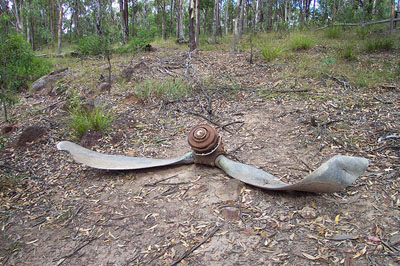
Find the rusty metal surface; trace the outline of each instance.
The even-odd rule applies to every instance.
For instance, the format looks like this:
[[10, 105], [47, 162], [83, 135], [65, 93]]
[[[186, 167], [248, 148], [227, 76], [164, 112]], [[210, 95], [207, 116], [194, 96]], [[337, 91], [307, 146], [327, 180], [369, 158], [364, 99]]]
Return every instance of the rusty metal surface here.
[[210, 126], [206, 124], [202, 124], [193, 128], [189, 134], [188, 142], [194, 152], [194, 159], [195, 163], [204, 164], [208, 165], [215, 166], [215, 159], [220, 155], [225, 153], [224, 148], [222, 143], [222, 139], [217, 133], [215, 129]]

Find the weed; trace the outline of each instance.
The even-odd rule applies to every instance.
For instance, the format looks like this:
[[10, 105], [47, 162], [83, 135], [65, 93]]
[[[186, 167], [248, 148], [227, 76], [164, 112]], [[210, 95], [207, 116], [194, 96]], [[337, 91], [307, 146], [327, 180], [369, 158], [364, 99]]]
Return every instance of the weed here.
[[324, 36], [329, 39], [336, 39], [340, 38], [342, 32], [341, 28], [336, 26], [331, 26], [333, 27], [328, 27], [324, 32]]
[[295, 35], [291, 40], [289, 44], [289, 47], [293, 50], [306, 50], [312, 47], [313, 41], [309, 36], [302, 34], [295, 34]]
[[99, 107], [95, 106], [92, 110], [85, 110], [81, 105], [73, 109], [70, 113], [69, 122], [69, 126], [74, 132], [77, 137], [81, 138], [86, 131], [90, 129], [103, 132], [107, 130], [112, 121], [110, 112], [106, 112], [103, 107]]
[[176, 79], [172, 80], [163, 81], [153, 80], [146, 80], [141, 84], [136, 86], [136, 96], [143, 101], [145, 101], [157, 98], [164, 100], [175, 100], [189, 93], [191, 88], [187, 83], [180, 79]]
[[269, 62], [278, 57], [282, 52], [282, 50], [279, 46], [265, 45], [260, 48], [262, 52], [263, 58], [268, 62]]
[[390, 37], [387, 37], [383, 38], [373, 38], [366, 41], [366, 45], [365, 48], [367, 52], [379, 51], [390, 50], [393, 48], [394, 44], [394, 38]]
[[345, 59], [349, 61], [352, 61], [356, 59], [356, 53], [353, 44], [347, 44], [340, 50], [339, 55], [339, 57]]
[[368, 34], [368, 29], [365, 27], [358, 27], [356, 31], [357, 36], [361, 39], [364, 40]]
[[0, 191], [2, 191], [7, 188], [13, 188], [22, 182], [24, 175], [18, 174], [16, 175], [7, 173], [0, 176]]
[[322, 58], [321, 63], [322, 68], [323, 72], [329, 72], [333, 66], [334, 65], [336, 64], [336, 59], [331, 57], [325, 57], [327, 58]]
[[102, 46], [102, 39], [94, 35], [91, 35], [84, 38], [80, 39], [76, 48], [76, 50], [79, 54], [84, 55], [98, 55], [102, 54], [103, 51]]
[[4, 147], [8, 139], [8, 137], [0, 134], [0, 150]]

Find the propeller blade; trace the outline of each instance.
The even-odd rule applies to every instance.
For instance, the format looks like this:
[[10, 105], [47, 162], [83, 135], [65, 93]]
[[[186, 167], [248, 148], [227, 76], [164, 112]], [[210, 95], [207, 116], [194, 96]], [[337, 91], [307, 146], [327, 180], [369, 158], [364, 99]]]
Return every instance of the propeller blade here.
[[369, 163], [367, 159], [359, 157], [355, 157], [336, 155], [324, 163], [318, 168], [302, 180], [293, 184], [289, 184], [282, 182], [276, 177], [260, 169], [244, 164], [232, 161], [221, 154], [215, 162], [218, 167], [225, 171], [228, 175], [245, 183], [268, 190], [282, 190], [301, 191], [323, 193], [327, 193], [341, 191], [354, 182], [356, 178], [362, 175], [367, 168]]
[[72, 156], [75, 161], [91, 167], [99, 169], [116, 170], [129, 170], [140, 169], [164, 166], [170, 165], [187, 164], [193, 163], [193, 152], [189, 152], [179, 157], [167, 159], [160, 159], [146, 158], [132, 157], [120, 155], [109, 155], [96, 152], [92, 151], [74, 143], [67, 141], [62, 141], [57, 144], [58, 150], [64, 150], [69, 152]]

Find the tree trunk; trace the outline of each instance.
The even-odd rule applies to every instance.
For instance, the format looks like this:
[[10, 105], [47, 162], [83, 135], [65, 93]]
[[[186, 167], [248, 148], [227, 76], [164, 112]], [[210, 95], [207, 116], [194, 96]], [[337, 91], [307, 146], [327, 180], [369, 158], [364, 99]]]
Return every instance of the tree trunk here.
[[236, 13], [234, 25], [234, 30], [232, 46], [232, 51], [235, 52], [236, 50], [236, 45], [238, 34], [238, 24], [240, 9], [240, 4], [241, 0], [237, 0]]
[[195, 31], [195, 10], [196, 0], [190, 0], [189, 5], [189, 51], [194, 51], [197, 47], [196, 48]]
[[135, 3], [136, 5], [135, 0], [132, 0], [132, 4], [131, 19], [131, 36], [134, 36], [135, 34]]
[[229, 3], [230, 2], [226, 1], [225, 12], [225, 22], [224, 20], [225, 28], [225, 34], [228, 35], [229, 33], [229, 27], [228, 23], [229, 13]]
[[171, 0], [170, 9], [170, 18], [169, 33], [170, 38], [172, 37], [173, 31], [173, 22], [174, 6], [174, 0]]
[[185, 40], [184, 35], [184, 25], [183, 21], [184, 19], [182, 5], [182, 1], [184, 0], [177, 0], [176, 10], [177, 14], [177, 19], [176, 23], [177, 27], [177, 33], [176, 31], [178, 41], [183, 41]]
[[254, 24], [254, 28], [256, 31], [260, 29], [260, 11], [262, 8], [262, 2], [261, 0], [257, 0], [256, 3], [255, 19]]
[[62, 5], [62, 1], [60, 0], [58, 0], [58, 7], [59, 11], [58, 22], [57, 46], [57, 54], [60, 55], [61, 53], [61, 44], [62, 26], [62, 20], [63, 14]]
[[390, 34], [392, 34], [394, 27], [394, 23], [395, 9], [395, 5], [394, 0], [391, 0], [391, 15], [390, 30]]
[[121, 27], [122, 41], [125, 44], [127, 40], [126, 29], [125, 19], [124, 4], [124, 0], [119, 0], [120, 14]]
[[80, 8], [79, 5], [79, 0], [74, 0], [74, 5], [72, 19], [73, 17], [73, 22], [75, 27], [74, 36], [75, 34], [75, 39], [77, 39], [80, 37], [79, 28], [80, 27], [79, 20], [80, 11], [79, 13]]
[[162, 3], [162, 36], [163, 40], [166, 40], [166, 0], [163, 0]]
[[240, 0], [241, 9], [240, 10], [240, 19], [239, 23], [240, 21], [239, 31], [238, 36], [240, 40], [241, 37], [243, 32], [244, 16], [244, 1], [246, 0]]
[[218, 20], [218, 14], [219, 4], [219, 0], [214, 0], [213, 20], [213, 43], [215, 43], [217, 42], [217, 38]]
[[200, 20], [199, 5], [199, 1], [201, 0], [195, 0], [195, 36], [196, 48], [198, 48], [199, 44], [200, 24]]
[[96, 23], [97, 34], [100, 36], [102, 36], [103, 32], [102, 31], [102, 0], [98, 0], [97, 5]]
[[24, 26], [21, 17], [21, 9], [23, 1], [20, 2], [20, 4], [19, 6], [16, 0], [13, 0], [13, 4], [14, 14], [16, 22], [16, 29], [19, 31], [24, 32]]

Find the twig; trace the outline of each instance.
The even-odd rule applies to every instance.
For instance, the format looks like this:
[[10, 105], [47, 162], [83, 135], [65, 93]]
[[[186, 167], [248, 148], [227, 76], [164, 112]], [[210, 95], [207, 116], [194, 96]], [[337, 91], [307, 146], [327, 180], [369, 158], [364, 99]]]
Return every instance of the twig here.
[[326, 122], [319, 125], [320, 126], [322, 127], [327, 126], [331, 124], [343, 121], [344, 120], [332, 120], [327, 122]]
[[345, 90], [348, 86], [349, 89], [353, 89], [352, 87], [347, 81], [343, 80], [340, 79], [334, 76], [327, 74], [326, 75], [327, 77], [337, 82], [343, 86], [344, 86]]
[[159, 183], [173, 178], [179, 175], [177, 174], [174, 175], [160, 180], [159, 180], [153, 183], [146, 184], [143, 186], [149, 186], [153, 187], [157, 185]]
[[82, 204], [70, 218], [66, 223], [65, 226], [68, 226], [70, 222], [74, 219], [81, 210], [83, 208]]
[[248, 143], [246, 142], [243, 143], [233, 150], [228, 153], [230, 154], [234, 154], [235, 153], [241, 148]]
[[311, 90], [309, 89], [300, 89], [296, 90], [273, 90], [270, 92], [275, 93], [295, 93], [308, 92]]
[[244, 123], [244, 121], [235, 121], [227, 123], [223, 125], [222, 124], [222, 128], [224, 128], [230, 125], [240, 123]]
[[61, 257], [57, 259], [54, 259], [53, 262], [58, 261], [62, 261], [56, 265], [60, 265], [63, 261], [66, 261], [64, 260], [73, 256], [83, 248], [98, 238], [96, 237], [95, 237], [87, 240], [86, 239], [86, 243], [83, 244], [77, 248], [72, 252], [71, 253]]
[[375, 99], [380, 102], [386, 104], [392, 104], [394, 103], [390, 101], [386, 101], [379, 98], [375, 96], [374, 95], [374, 99]]
[[233, 132], [227, 129], [222, 127], [222, 125], [214, 121], [213, 121], [207, 117], [205, 115], [189, 111], [186, 111], [186, 113], [201, 117], [202, 118], [208, 121], [212, 124], [228, 132], [228, 133], [233, 134]]
[[169, 266], [173, 266], [178, 264], [178, 263], [189, 255], [199, 247], [203, 244], [217, 232], [223, 225], [218, 225], [220, 226], [216, 226], [209, 234], [207, 234], [205, 238], [189, 250], [184, 253], [181, 257], [169, 265]]

